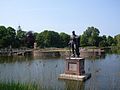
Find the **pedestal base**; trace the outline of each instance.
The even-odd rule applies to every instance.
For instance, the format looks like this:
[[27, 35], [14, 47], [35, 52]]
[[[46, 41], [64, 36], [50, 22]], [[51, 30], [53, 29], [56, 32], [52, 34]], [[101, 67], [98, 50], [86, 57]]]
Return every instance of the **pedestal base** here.
[[81, 75], [77, 75], [65, 74], [59, 74], [61, 75], [57, 78], [62, 79], [71, 80], [84, 81], [90, 78], [91, 76], [91, 74], [89, 73], [87, 74]]

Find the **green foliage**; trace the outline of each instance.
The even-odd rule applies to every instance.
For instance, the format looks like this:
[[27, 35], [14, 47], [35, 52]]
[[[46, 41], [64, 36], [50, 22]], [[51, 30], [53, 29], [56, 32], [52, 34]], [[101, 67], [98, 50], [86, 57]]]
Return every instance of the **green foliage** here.
[[13, 27], [8, 27], [7, 30], [7, 38], [8, 38], [7, 42], [10, 42], [6, 45], [11, 45], [13, 48], [15, 45], [16, 33], [15, 29], [11, 28]]
[[18, 27], [16, 38], [18, 39], [19, 46], [21, 47], [26, 46], [26, 32], [24, 30], [23, 32], [20, 26], [19, 25], [19, 29]]
[[40, 48], [49, 47], [60, 47], [60, 37], [58, 33], [57, 32], [45, 30], [45, 31], [42, 32], [38, 34], [36, 39], [37, 41], [38, 46], [42, 47]]
[[43, 35], [42, 34], [38, 34], [36, 37], [37, 46], [41, 47], [42, 49], [44, 46], [44, 42], [43, 44], [44, 40]]
[[88, 27], [86, 30], [86, 32], [85, 30], [81, 38], [81, 39], [80, 43], [81, 41], [81, 46], [98, 46], [98, 42], [99, 34], [100, 33], [98, 29], [93, 27]]
[[[34, 42], [37, 42], [37, 46], [42, 48], [49, 47], [61, 47], [63, 48], [68, 46], [68, 43], [70, 39], [70, 35], [67, 34], [63, 32], [61, 33], [60, 34], [54, 31], [50, 31], [46, 30], [42, 32], [38, 33], [34, 33], [30, 31], [28, 32], [22, 30], [20, 26], [18, 26], [17, 34], [15, 29], [11, 27], [6, 28], [5, 26], [0, 26], [0, 48], [7, 48], [11, 46], [14, 48], [24, 47], [33, 48]], [[101, 47], [114, 46], [120, 46], [120, 34], [115, 36], [114, 38], [111, 36], [106, 37], [106, 35], [100, 36], [99, 37], [100, 32], [97, 28], [93, 27], [88, 27], [83, 33], [80, 37], [80, 46], [94, 46], [99, 47], [97, 46]]]
[[107, 42], [107, 38], [106, 35], [102, 35], [104, 36], [100, 36], [99, 39], [99, 47], [104, 47], [108, 46]]
[[13, 48], [15, 44], [15, 38], [16, 34], [15, 29], [14, 29], [11, 27], [5, 28], [7, 27], [1, 26], [0, 27], [0, 47], [2, 48], [7, 47], [11, 45]]
[[70, 35], [67, 34], [63, 32], [61, 34], [60, 32], [60, 37], [61, 43], [60, 41], [61, 45], [60, 43], [61, 46], [59, 47], [67, 47], [70, 39]]
[[114, 40], [114, 38], [110, 36], [106, 37], [106, 35], [100, 36], [99, 37], [99, 33], [100, 33], [98, 29], [93, 27], [88, 27], [81, 37], [80, 44], [81, 42], [81, 46], [94, 46], [99, 47], [97, 46], [101, 47], [114, 46], [117, 44], [115, 43], [119, 41], [116, 37]]
[[120, 54], [120, 46], [114, 46], [116, 47], [112, 46], [111, 48], [112, 49], [108, 51], [111, 53], [118, 54]]
[[6, 39], [7, 31], [6, 27], [2, 26], [0, 26], [0, 48], [4, 47], [6, 40], [5, 42]]
[[114, 41], [113, 37], [109, 36], [108, 36], [107, 40], [108, 46], [113, 46], [114, 45]]
[[114, 38], [110, 36], [106, 37], [106, 35], [102, 35], [104, 36], [100, 36], [99, 39], [99, 46], [101, 47], [114, 46], [116, 45], [115, 39]]
[[88, 44], [88, 39], [85, 38], [87, 37], [83, 34], [80, 39], [80, 46], [87, 46]]
[[10, 83], [0, 83], [0, 90], [37, 90], [37, 86], [36, 85], [28, 84], [23, 84], [12, 82]]
[[29, 48], [33, 48], [34, 46], [35, 39], [34, 35], [32, 31], [28, 31], [30, 32], [27, 32], [26, 39], [27, 47]]
[[115, 36], [115, 41], [117, 46], [120, 46], [120, 34], [119, 34]]
[[62, 32], [63, 33], [58, 34], [57, 32], [45, 30], [46, 31], [40, 32], [42, 33], [37, 34], [36, 41], [37, 41], [37, 45], [42, 48], [49, 47], [67, 47], [68, 45], [68, 43], [70, 39], [70, 35], [67, 34]]
[[34, 34], [35, 43], [36, 41], [36, 40], [38, 33], [36, 31]]

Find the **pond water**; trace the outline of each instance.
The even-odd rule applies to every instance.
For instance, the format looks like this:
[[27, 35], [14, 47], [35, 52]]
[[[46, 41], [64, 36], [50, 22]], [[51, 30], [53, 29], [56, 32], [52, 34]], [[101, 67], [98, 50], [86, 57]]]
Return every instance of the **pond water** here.
[[106, 54], [104, 57], [100, 58], [89, 58], [85, 59], [85, 70], [87, 73], [91, 73], [92, 77], [88, 80], [84, 82], [75, 81], [63, 80], [58, 80], [58, 75], [64, 73], [65, 61], [65, 59], [63, 58], [47, 58], [49, 59], [42, 58], [24, 57], [0, 57], [0, 81], [3, 82], [13, 82], [28, 83], [32, 83], [36, 84], [39, 88], [42, 88], [42, 90], [120, 90], [120, 55], [116, 54]]

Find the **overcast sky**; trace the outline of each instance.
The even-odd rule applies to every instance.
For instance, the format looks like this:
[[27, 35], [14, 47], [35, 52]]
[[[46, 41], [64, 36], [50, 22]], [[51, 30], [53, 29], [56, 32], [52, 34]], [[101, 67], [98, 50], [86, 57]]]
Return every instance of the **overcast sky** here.
[[10, 26], [16, 29], [19, 25], [21, 26], [23, 30], [28, 31], [30, 30], [36, 32], [40, 32], [44, 30], [53, 30], [57, 32], [64, 32], [70, 34], [74, 29], [78, 35], [80, 35], [85, 31], [87, 27], [92, 26], [93, 26], [99, 29], [100, 31], [100, 35], [109, 35], [114, 36], [118, 34], [120, 34], [120, 0], [0, 0], [0, 25], [3, 25], [7, 27]]

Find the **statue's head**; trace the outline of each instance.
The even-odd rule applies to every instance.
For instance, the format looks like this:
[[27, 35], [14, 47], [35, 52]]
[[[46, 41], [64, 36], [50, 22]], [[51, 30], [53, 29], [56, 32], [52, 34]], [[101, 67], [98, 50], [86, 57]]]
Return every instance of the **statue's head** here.
[[75, 35], [75, 31], [72, 31], [72, 34]]

